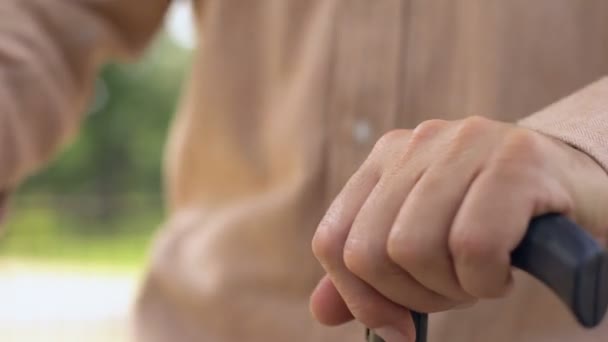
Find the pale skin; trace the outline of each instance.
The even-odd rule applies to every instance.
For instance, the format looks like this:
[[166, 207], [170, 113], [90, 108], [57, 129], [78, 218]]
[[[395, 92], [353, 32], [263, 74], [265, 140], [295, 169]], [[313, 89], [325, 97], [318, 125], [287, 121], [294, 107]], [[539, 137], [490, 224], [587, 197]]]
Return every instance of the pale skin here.
[[408, 309], [424, 312], [437, 312], [473, 305], [479, 300], [508, 296], [512, 283], [510, 253], [524, 236], [527, 225], [532, 217], [546, 213], [559, 213], [569, 216], [603, 243], [608, 232], [608, 174], [589, 156], [565, 143], [517, 125], [478, 117], [455, 121], [429, 120], [412, 130], [397, 130], [389, 132], [380, 139], [366, 160], [347, 183], [329, 208], [313, 239], [313, 252], [327, 273], [311, 296], [311, 309], [317, 320], [326, 325], [337, 325], [355, 319], [372, 328], [388, 342], [414, 341], [415, 333]]

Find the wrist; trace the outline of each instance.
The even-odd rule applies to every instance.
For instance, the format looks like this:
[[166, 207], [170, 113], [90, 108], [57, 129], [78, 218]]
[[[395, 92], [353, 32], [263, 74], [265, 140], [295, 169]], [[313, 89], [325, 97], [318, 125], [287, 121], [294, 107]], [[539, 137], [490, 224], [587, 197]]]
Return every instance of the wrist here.
[[561, 167], [563, 171], [567, 186], [573, 200], [574, 209], [571, 218], [584, 227], [599, 240], [605, 243], [608, 231], [607, 227], [608, 214], [606, 213], [604, 204], [608, 198], [608, 174], [602, 165], [589, 154], [567, 143], [560, 141], [560, 145], [564, 154], [564, 158]]

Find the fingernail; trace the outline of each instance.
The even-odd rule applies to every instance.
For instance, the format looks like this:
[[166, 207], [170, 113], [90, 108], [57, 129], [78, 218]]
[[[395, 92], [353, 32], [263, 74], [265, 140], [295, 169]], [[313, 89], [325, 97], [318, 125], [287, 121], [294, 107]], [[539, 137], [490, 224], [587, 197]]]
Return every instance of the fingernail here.
[[385, 327], [374, 329], [374, 332], [385, 340], [385, 342], [413, 342], [408, 339], [408, 336], [393, 327], [389, 326], [385, 326]]

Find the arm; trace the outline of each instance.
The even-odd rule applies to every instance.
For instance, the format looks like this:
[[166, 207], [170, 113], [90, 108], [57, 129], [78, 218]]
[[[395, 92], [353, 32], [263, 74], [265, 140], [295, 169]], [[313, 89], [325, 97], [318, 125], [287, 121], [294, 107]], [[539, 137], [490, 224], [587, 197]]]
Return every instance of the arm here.
[[[576, 169], [574, 159], [569, 167], [573, 169], [574, 182], [580, 183], [573, 192], [577, 205], [575, 219], [580, 220], [584, 217], [589, 217], [591, 212], [600, 212], [605, 210], [605, 194], [599, 191], [603, 176], [608, 175], [608, 77], [604, 77], [551, 105], [519, 121], [518, 125], [544, 134], [573, 147], [584, 155], [589, 156], [605, 171], [603, 175], [598, 174], [594, 177], [580, 177], [586, 170]], [[593, 235], [604, 243], [608, 241], [605, 221], [586, 223], [603, 229], [592, 231]], [[585, 193], [582, 188], [596, 189], [596, 191]]]
[[604, 207], [608, 200], [608, 79], [603, 79], [516, 124], [473, 117], [458, 121], [429, 120], [412, 130], [393, 131], [384, 136], [332, 204], [316, 232], [312, 249], [327, 273], [311, 298], [313, 314], [324, 324], [334, 324], [356, 319], [373, 328], [388, 342], [413, 338], [414, 330], [407, 308], [422, 312], [437, 312], [473, 304], [480, 299], [505, 297], [514, 286], [509, 257], [523, 238], [530, 218], [549, 213], [558, 213], [569, 217], [602, 242], [606, 244], [608, 216]]
[[556, 138], [573, 146], [595, 159], [608, 172], [608, 76], [594, 83], [548, 107], [520, 121], [520, 125]]
[[75, 132], [92, 90], [93, 80], [98, 67], [109, 59], [125, 60], [136, 57], [144, 48], [159, 25], [170, 0], [10, 0], [4, 0], [0, 5], [0, 89], [0, 190], [14, 188], [17, 184], [49, 158]]

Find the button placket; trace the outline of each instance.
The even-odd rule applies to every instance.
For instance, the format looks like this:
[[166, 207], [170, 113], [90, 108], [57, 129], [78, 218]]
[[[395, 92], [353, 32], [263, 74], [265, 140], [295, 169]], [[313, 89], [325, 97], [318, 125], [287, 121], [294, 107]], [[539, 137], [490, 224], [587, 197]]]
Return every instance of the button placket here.
[[329, 124], [328, 129], [328, 194], [331, 198], [336, 194], [369, 153], [375, 142], [384, 132], [394, 128], [396, 113], [399, 107], [402, 42], [405, 35], [403, 31], [404, 7], [408, 1], [397, 0], [369, 1], [365, 0], [341, 1], [337, 11], [332, 78], [331, 92], [328, 105]]

